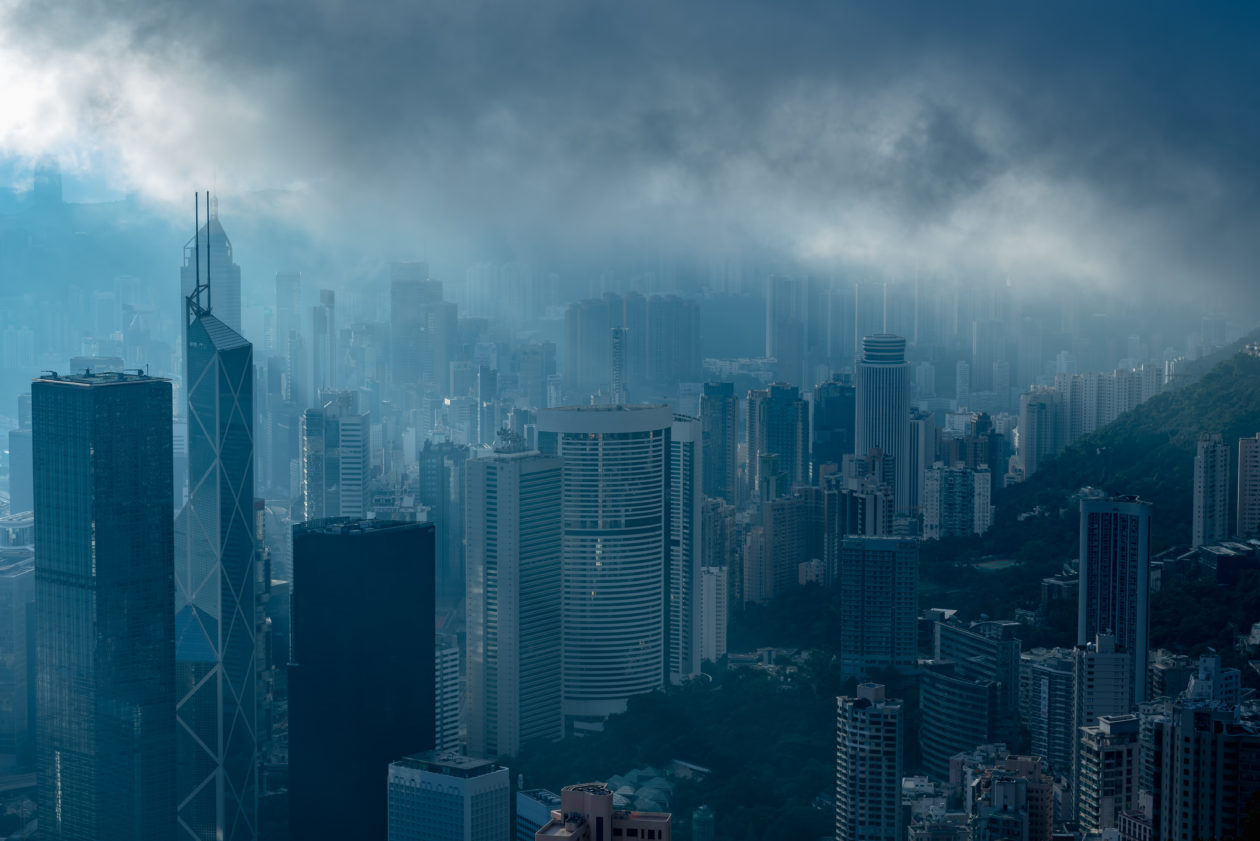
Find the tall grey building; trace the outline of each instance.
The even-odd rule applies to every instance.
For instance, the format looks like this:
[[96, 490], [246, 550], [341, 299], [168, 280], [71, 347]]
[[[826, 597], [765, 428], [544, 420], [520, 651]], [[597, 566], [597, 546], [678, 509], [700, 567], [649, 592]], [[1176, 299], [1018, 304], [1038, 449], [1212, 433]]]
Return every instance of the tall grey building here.
[[863, 683], [856, 686], [856, 697], [837, 698], [837, 755], [835, 837], [838, 841], [901, 841], [903, 834], [901, 791], [903, 740], [903, 707], [900, 700], [886, 698], [884, 685]]
[[1130, 657], [1130, 691], [1133, 705], [1145, 701], [1146, 678], [1149, 641], [1150, 564], [1149, 543], [1152, 506], [1133, 496], [1117, 496], [1103, 499], [1082, 499], [1080, 513], [1080, 585], [1078, 601], [1078, 645], [1091, 644], [1099, 634], [1115, 635], [1116, 645]]
[[206, 303], [207, 309], [212, 305], [217, 318], [236, 333], [242, 330], [241, 283], [241, 269], [234, 261], [232, 245], [218, 217], [217, 197], [208, 204], [207, 219], [193, 240], [184, 245], [184, 263], [181, 269], [181, 293], [184, 299], [194, 294], [199, 278], [213, 288], [212, 299]]
[[1237, 510], [1235, 532], [1239, 537], [1248, 538], [1260, 537], [1260, 432], [1253, 438], [1241, 438], [1238, 443]]
[[699, 614], [701, 605], [700, 580], [703, 516], [703, 479], [702, 428], [699, 419], [675, 414], [671, 431], [670, 492], [669, 631], [669, 676], [672, 683], [680, 683], [698, 675], [701, 669], [700, 630]]
[[392, 359], [392, 380], [397, 385], [418, 386], [425, 371], [425, 343], [428, 327], [428, 308], [442, 301], [442, 282], [429, 279], [427, 262], [392, 263], [390, 270], [390, 320]]
[[735, 396], [733, 382], [710, 382], [703, 385], [700, 401], [700, 414], [703, 438], [703, 488], [705, 496], [722, 499], [731, 504], [738, 504], [738, 400]]
[[785, 383], [773, 383], [767, 389], [751, 390], [748, 397], [748, 458], [751, 495], [755, 498], [762, 492], [767, 480], [763, 474], [764, 456], [775, 455], [784, 480], [775, 489], [778, 495], [786, 495], [796, 486], [809, 483], [809, 419], [807, 403], [800, 397], [798, 388]]
[[876, 334], [862, 338], [862, 358], [856, 363], [856, 395], [855, 454], [860, 458], [866, 458], [871, 450], [878, 449], [893, 462], [893, 488], [895, 509], [899, 513], [908, 513], [912, 497], [909, 447], [910, 379], [909, 366], [905, 359], [906, 342], [903, 337], [889, 334]]
[[873, 538], [845, 539], [840, 546], [837, 580], [841, 593], [841, 614], [840, 649], [841, 666], [845, 674], [864, 676], [876, 669], [911, 669], [917, 661], [917, 580], [919, 551], [917, 541]]
[[605, 717], [624, 711], [628, 697], [661, 689], [666, 678], [668, 618], [666, 610], [670, 557], [670, 438], [674, 415], [668, 406], [632, 405], [558, 408], [539, 411], [538, 429], [539, 450], [562, 457], [562, 562], [563, 682], [565, 726], [578, 730], [601, 727]]
[[534, 452], [501, 453], [467, 462], [467, 668], [469, 692], [468, 748], [471, 755], [489, 757], [516, 755], [523, 743], [535, 739], [558, 739], [563, 733], [561, 695], [561, 460]]
[[172, 615], [172, 393], [170, 381], [130, 374], [47, 376], [32, 383], [36, 531], [37, 783], [41, 838], [83, 841], [111, 838], [163, 841], [174, 837], [176, 824], [174, 627]]
[[321, 393], [322, 408], [307, 409], [303, 414], [300, 431], [300, 476], [303, 505], [301, 518], [307, 521], [331, 517], [362, 517], [366, 514], [369, 481], [371, 476], [371, 430], [369, 413], [358, 411], [356, 391], [338, 391]]
[[177, 781], [179, 808], [179, 838], [203, 841], [238, 841], [257, 837], [255, 621], [256, 554], [254, 523], [253, 346], [217, 316], [216, 293], [204, 279], [186, 300], [189, 492], [182, 519], [186, 527], [186, 544], [175, 562]]
[[1228, 489], [1230, 456], [1228, 447], [1221, 435], [1203, 433], [1197, 444], [1193, 482], [1192, 545], [1196, 547], [1222, 541], [1229, 536]]

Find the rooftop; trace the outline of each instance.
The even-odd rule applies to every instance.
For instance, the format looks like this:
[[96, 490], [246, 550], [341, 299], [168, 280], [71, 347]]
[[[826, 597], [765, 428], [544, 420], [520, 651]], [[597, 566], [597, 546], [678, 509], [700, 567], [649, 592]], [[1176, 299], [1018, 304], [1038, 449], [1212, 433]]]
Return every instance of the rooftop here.
[[46, 371], [38, 377], [36, 381], [88, 386], [100, 386], [149, 381], [170, 382], [166, 378], [152, 377], [138, 370], [128, 371], [111, 371], [95, 373], [87, 370], [81, 373], [69, 373], [61, 374], [53, 370]]
[[343, 517], [314, 520], [293, 525], [295, 535], [304, 534], [353, 535], [396, 528], [410, 527], [423, 528], [431, 524], [370, 518], [366, 519]]
[[436, 774], [466, 778], [480, 777], [502, 769], [492, 761], [468, 757], [453, 751], [440, 752], [436, 751], [428, 751], [397, 760], [391, 765], [420, 770]]

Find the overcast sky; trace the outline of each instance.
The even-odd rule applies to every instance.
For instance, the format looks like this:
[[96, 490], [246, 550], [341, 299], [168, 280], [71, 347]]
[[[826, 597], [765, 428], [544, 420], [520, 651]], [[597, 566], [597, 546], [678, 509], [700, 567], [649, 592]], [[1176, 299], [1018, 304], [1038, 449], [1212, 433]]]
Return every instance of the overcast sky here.
[[186, 211], [191, 190], [213, 183], [223, 196], [283, 215], [340, 245], [393, 256], [599, 257], [642, 250], [710, 254], [755, 248], [821, 267], [844, 266], [895, 277], [917, 271], [1009, 277], [1013, 283], [1070, 280], [1122, 290], [1185, 290], [1203, 286], [1255, 293], [1260, 253], [1260, 61], [1256, 4], [985, 3], [517, 2], [355, 2], [324, 0], [69, 3], [0, 1], [0, 156], [23, 163], [51, 153], [79, 177]]

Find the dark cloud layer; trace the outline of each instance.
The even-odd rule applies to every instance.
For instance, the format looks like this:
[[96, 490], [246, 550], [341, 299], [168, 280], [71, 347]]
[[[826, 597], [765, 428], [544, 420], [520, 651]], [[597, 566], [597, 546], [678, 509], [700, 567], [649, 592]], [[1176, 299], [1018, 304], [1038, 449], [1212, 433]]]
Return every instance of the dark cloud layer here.
[[1250, 5], [656, 2], [317, 2], [230, 0], [216, 3], [22, 3], [0, 8], [4, 60], [23, 59], [69, 104], [46, 131], [0, 130], [8, 151], [32, 155], [42, 144], [116, 170], [118, 183], [166, 199], [183, 196], [195, 180], [216, 176], [223, 192], [280, 188], [265, 194], [273, 212], [302, 212], [318, 230], [368, 247], [473, 257], [486, 252], [595, 258], [649, 247], [665, 252], [761, 249], [813, 264], [895, 274], [919, 268], [1034, 281], [1066, 278], [1123, 289], [1177, 290], [1191, 284], [1250, 291], [1256, 282], [1260, 125], [1257, 8]]

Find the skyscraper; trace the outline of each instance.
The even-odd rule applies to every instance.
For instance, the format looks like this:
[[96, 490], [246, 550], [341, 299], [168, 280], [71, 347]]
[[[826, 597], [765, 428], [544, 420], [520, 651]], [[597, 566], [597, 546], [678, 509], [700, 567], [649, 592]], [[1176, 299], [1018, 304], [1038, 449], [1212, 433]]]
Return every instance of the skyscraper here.
[[1239, 537], [1246, 538], [1260, 537], [1260, 432], [1253, 438], [1241, 438], [1238, 443], [1238, 469], [1236, 533]]
[[710, 382], [703, 385], [700, 401], [700, 415], [703, 439], [703, 472], [704, 496], [720, 498], [731, 504], [738, 504], [738, 401], [734, 394], [734, 384], [727, 382]]
[[170, 381], [130, 374], [47, 376], [32, 383], [36, 531], [37, 781], [41, 839], [121, 838], [160, 841], [174, 837], [176, 820], [174, 627], [172, 617], [172, 393]]
[[839, 553], [838, 584], [841, 591], [840, 657], [842, 670], [848, 675], [865, 676], [875, 669], [910, 669], [917, 661], [917, 601], [918, 543], [913, 540], [859, 538], [843, 540]]
[[300, 476], [302, 499], [301, 519], [307, 521], [331, 517], [362, 517], [366, 514], [369, 481], [371, 477], [371, 430], [369, 413], [358, 411], [356, 391], [342, 391], [321, 393], [322, 407], [309, 409], [303, 412], [300, 433]]
[[1194, 468], [1192, 536], [1192, 546], [1199, 546], [1219, 542], [1228, 537], [1228, 503], [1229, 449], [1221, 435], [1204, 433], [1198, 441]]
[[870, 451], [877, 449], [893, 462], [893, 488], [895, 509], [899, 513], [908, 513], [911, 498], [909, 440], [910, 384], [909, 366], [905, 359], [905, 338], [890, 334], [876, 334], [862, 338], [862, 358], [856, 363], [856, 400], [855, 453], [859, 458], [866, 458]]
[[459, 751], [461, 747], [461, 716], [463, 693], [463, 683], [460, 673], [461, 652], [455, 635], [441, 634], [436, 637], [434, 654], [435, 662], [435, 726], [434, 749], [441, 751]]
[[1082, 499], [1080, 513], [1080, 586], [1078, 608], [1078, 645], [1090, 644], [1098, 634], [1114, 634], [1118, 646], [1130, 657], [1130, 690], [1133, 704], [1145, 701], [1149, 630], [1149, 586], [1151, 505], [1132, 496], [1116, 496], [1104, 499]]
[[699, 674], [701, 661], [699, 616], [700, 608], [700, 570], [703, 545], [701, 533], [702, 525], [703, 482], [702, 431], [700, 419], [675, 414], [671, 432], [669, 543], [669, 676], [672, 683], [680, 683]]
[[323, 389], [330, 389], [338, 385], [337, 370], [338, 354], [336, 324], [335, 291], [323, 289], [319, 293], [319, 304], [311, 308], [311, 337], [310, 394], [317, 394]]
[[812, 482], [819, 485], [824, 466], [835, 472], [839, 472], [844, 456], [854, 453], [855, 439], [856, 401], [855, 387], [849, 377], [836, 376], [814, 388], [812, 428]]
[[[425, 363], [424, 355], [426, 334], [428, 327], [427, 306], [442, 302], [442, 282], [429, 279], [427, 263], [422, 262], [392, 263], [390, 270], [390, 294], [391, 306], [390, 317], [393, 381], [396, 385], [417, 386], [421, 381]], [[445, 377], [445, 369], [440, 373]]]
[[600, 727], [606, 716], [624, 711], [628, 697], [662, 688], [666, 677], [667, 595], [670, 556], [670, 432], [674, 416], [668, 406], [629, 406], [551, 408], [539, 412], [539, 450], [562, 457], [562, 553], [563, 689], [566, 726], [576, 729]]
[[799, 397], [799, 388], [785, 383], [773, 383], [766, 390], [750, 390], [748, 400], [748, 454], [751, 491], [754, 497], [761, 493], [766, 479], [763, 475], [762, 457], [768, 455], [777, 456], [779, 469], [784, 473], [784, 480], [777, 488], [777, 495], [787, 495], [795, 486], [809, 483], [809, 419], [807, 403]]
[[511, 828], [510, 815], [511, 783], [507, 769], [490, 761], [466, 757], [458, 754], [429, 751], [393, 761], [388, 767], [388, 835], [359, 837], [388, 837], [389, 841], [509, 841]]
[[253, 364], [252, 345], [216, 316], [218, 296], [203, 279], [186, 301], [189, 484], [188, 501], [181, 518], [186, 525], [186, 542], [176, 557], [175, 575], [177, 714], [177, 779], [180, 837], [208, 841], [237, 841], [256, 838], [257, 769], [255, 627], [256, 553], [254, 525]]
[[901, 841], [903, 834], [901, 790], [903, 739], [903, 709], [901, 701], [886, 698], [884, 685], [863, 682], [856, 687], [856, 697], [837, 697], [837, 755], [835, 837], [838, 841]]
[[435, 687], [433, 589], [434, 527], [429, 524], [340, 518], [294, 526], [294, 572], [292, 596], [292, 655], [289, 667], [290, 827], [293, 838], [386, 838], [387, 825], [387, 769], [397, 755], [432, 749], [435, 735]]
[[561, 701], [561, 460], [531, 452], [501, 453], [467, 462], [467, 668], [469, 692], [468, 750], [471, 755], [487, 757], [514, 756], [524, 742], [536, 739], [558, 739], [563, 733]]

